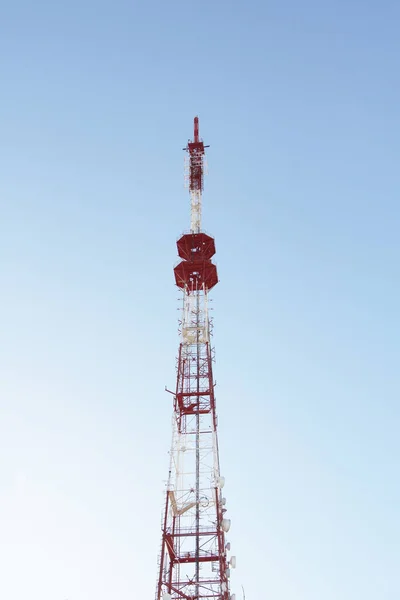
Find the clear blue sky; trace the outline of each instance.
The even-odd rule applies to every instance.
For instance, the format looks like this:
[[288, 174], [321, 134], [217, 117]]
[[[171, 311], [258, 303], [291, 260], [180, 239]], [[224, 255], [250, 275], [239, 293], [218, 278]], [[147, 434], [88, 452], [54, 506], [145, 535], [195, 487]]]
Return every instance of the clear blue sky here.
[[67, 2], [15, 0], [3, 3], [0, 12], [0, 253], [1, 301], [0, 324], [0, 598], [7, 600], [118, 600], [154, 597], [163, 483], [167, 475], [171, 401], [163, 386], [174, 387], [178, 305], [172, 270], [176, 258], [175, 239], [189, 224], [189, 201], [183, 186], [183, 147], [191, 133], [193, 115], [200, 114], [202, 136], [209, 145], [203, 226], [216, 237], [220, 283], [213, 293], [221, 459], [232, 526], [230, 540], [238, 561], [231, 591], [244, 584], [248, 600], [396, 600], [400, 597], [399, 372], [400, 77], [399, 1], [352, 0], [155, 2], [71, 0]]

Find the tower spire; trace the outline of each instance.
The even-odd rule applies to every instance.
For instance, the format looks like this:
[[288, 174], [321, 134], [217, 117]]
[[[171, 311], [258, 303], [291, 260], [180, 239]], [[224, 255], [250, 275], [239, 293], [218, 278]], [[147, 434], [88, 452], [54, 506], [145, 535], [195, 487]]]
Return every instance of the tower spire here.
[[195, 143], [199, 142], [199, 119], [197, 115], [195, 118], [194, 116], [194, 141]]
[[189, 141], [186, 149], [189, 155], [189, 188], [191, 199], [191, 232], [182, 236], [176, 244], [181, 261], [174, 270], [176, 284], [182, 292], [181, 338], [178, 352], [176, 386], [173, 396], [173, 426], [169, 478], [166, 488], [156, 600], [233, 600], [229, 593], [230, 568], [235, 568], [235, 556], [228, 557], [230, 546], [224, 538], [230, 527], [230, 520], [226, 518], [226, 501], [222, 493], [225, 481], [221, 475], [218, 446], [216, 405], [208, 298], [209, 291], [218, 283], [217, 269], [211, 260], [215, 253], [215, 240], [201, 231], [201, 194], [203, 187], [203, 173], [204, 143], [200, 140], [198, 117], [194, 118], [194, 141]]
[[205, 146], [199, 135], [199, 119], [197, 115], [194, 119], [194, 130], [193, 141], [189, 141], [185, 149], [188, 153], [189, 157], [189, 188], [191, 200], [191, 233], [198, 233], [201, 231], [202, 201], [202, 194], [204, 183], [204, 164]]

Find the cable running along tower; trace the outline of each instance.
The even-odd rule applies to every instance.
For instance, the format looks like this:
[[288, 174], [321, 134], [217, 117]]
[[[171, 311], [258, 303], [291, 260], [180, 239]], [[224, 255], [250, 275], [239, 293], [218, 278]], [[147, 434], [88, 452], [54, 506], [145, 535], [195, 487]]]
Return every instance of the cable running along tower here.
[[176, 284], [182, 291], [183, 299], [180, 329], [181, 338], [178, 351], [176, 388], [173, 397], [173, 430], [169, 472], [162, 523], [162, 537], [156, 600], [199, 600], [203, 599], [234, 600], [234, 596], [229, 593], [230, 568], [235, 567], [236, 558], [227, 556], [231, 545], [224, 538], [230, 527], [230, 520], [226, 518], [226, 500], [223, 496], [224, 479], [220, 473], [217, 431], [217, 419], [212, 368], [213, 356], [210, 340], [210, 322], [208, 310], [208, 293], [218, 282], [217, 269], [211, 260], [215, 252], [214, 239], [201, 231], [201, 220], [205, 146], [199, 135], [199, 120], [194, 118], [194, 139], [186, 146], [188, 183], [191, 201], [191, 233], [184, 234], [177, 242], [178, 254], [181, 260], [174, 270]]

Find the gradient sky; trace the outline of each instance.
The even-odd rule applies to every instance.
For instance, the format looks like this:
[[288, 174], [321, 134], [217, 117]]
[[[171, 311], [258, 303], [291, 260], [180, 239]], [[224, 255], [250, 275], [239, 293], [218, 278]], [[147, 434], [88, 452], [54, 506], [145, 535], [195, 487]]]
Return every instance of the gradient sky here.
[[230, 539], [238, 566], [232, 577], [232, 593], [245, 586], [247, 600], [394, 600], [400, 598], [399, 370], [400, 80], [399, 0], [305, 0], [169, 2], [4, 0], [0, 9], [0, 253], [1, 301], [0, 324], [0, 598], [6, 600], [121, 600], [154, 598], [164, 483], [167, 475], [172, 401], [163, 386], [174, 387], [179, 293], [174, 286], [175, 240], [189, 225], [189, 200], [183, 185], [183, 146], [191, 135], [193, 115], [199, 114], [202, 138], [210, 145], [204, 204], [204, 229], [216, 238], [220, 283], [213, 293], [221, 460], [232, 527]]

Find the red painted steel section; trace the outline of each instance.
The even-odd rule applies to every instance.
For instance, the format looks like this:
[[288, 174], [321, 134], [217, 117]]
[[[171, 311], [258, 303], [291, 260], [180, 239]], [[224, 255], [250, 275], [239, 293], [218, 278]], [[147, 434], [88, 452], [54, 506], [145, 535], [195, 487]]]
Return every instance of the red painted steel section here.
[[187, 260], [204, 259], [208, 260], [212, 258], [216, 252], [215, 247], [215, 242], [213, 238], [204, 233], [190, 233], [182, 236], [177, 242], [178, 254], [182, 259]]
[[186, 149], [189, 154], [190, 162], [189, 189], [192, 191], [201, 191], [203, 188], [203, 158], [205, 153], [204, 144], [199, 137], [199, 121], [198, 117], [194, 117], [194, 141], [189, 141]]
[[203, 284], [207, 290], [212, 289], [218, 282], [218, 278], [216, 266], [210, 261], [200, 260], [194, 261], [183, 261], [176, 266], [174, 270], [176, 283], [177, 286], [188, 291], [202, 290]]

